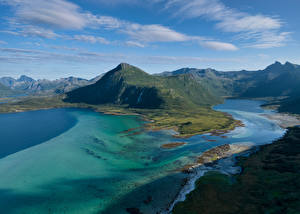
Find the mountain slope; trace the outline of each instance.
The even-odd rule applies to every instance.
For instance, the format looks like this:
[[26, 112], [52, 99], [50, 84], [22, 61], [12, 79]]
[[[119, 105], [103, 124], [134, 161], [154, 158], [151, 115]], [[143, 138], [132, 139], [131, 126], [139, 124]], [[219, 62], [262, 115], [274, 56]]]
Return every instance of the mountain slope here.
[[256, 72], [256, 75], [252, 77], [257, 79], [255, 83], [244, 92], [241, 96], [244, 97], [276, 97], [285, 96], [292, 97], [300, 95], [300, 66], [292, 64], [288, 62], [284, 64], [277, 62], [267, 67], [264, 71]]
[[211, 69], [202, 69], [188, 68], [177, 70], [173, 72], [166, 72], [159, 74], [162, 76], [174, 76], [182, 74], [191, 74], [204, 86], [212, 93], [218, 95], [245, 98], [254, 98], [275, 97], [275, 98], [283, 96], [292, 97], [300, 96], [300, 66], [287, 62], [283, 64], [276, 62], [263, 70], [249, 71], [241, 70], [243, 71], [224, 72]]
[[184, 105], [209, 105], [217, 103], [221, 100], [212, 95], [207, 91], [194, 79], [192, 75], [184, 75], [168, 77], [163, 77], [150, 75], [136, 67], [123, 63], [104, 75], [99, 81], [94, 84], [74, 90], [68, 93], [65, 101], [70, 102], [81, 102], [91, 104], [108, 104], [125, 105], [132, 108], [164, 108], [173, 106], [181, 107]]

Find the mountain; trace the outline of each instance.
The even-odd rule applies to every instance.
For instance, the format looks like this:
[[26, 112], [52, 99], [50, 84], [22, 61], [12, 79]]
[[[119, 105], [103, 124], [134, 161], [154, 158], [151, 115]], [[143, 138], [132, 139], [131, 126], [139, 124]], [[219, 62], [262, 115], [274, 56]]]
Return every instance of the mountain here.
[[13, 90], [19, 91], [19, 93], [30, 94], [62, 94], [72, 90], [76, 88], [95, 83], [95, 82], [101, 78], [101, 75], [98, 76], [91, 80], [88, 80], [80, 78], [73, 77], [63, 78], [55, 80], [49, 80], [43, 79], [35, 80], [30, 77], [23, 75], [20, 78], [16, 79], [9, 77], [4, 77], [0, 78], [0, 83], [5, 86]]
[[201, 84], [205, 86], [208, 91], [221, 96], [227, 96], [243, 98], [253, 98], [276, 97], [286, 96], [291, 97], [300, 96], [300, 66], [287, 62], [283, 64], [276, 62], [263, 70], [253, 71], [248, 71], [244, 70], [240, 71], [224, 72], [211, 69], [204, 69], [186, 68], [170, 72], [164, 72], [158, 75], [163, 76], [174, 76], [184, 74], [192, 74]]
[[13, 95], [15, 94], [14, 91], [0, 83], [0, 97], [3, 97]]
[[124, 105], [133, 108], [161, 108], [176, 107], [178, 108], [186, 106], [204, 105], [209, 106], [218, 103], [221, 99], [207, 91], [191, 74], [186, 74], [167, 77], [150, 75], [138, 68], [125, 63], [122, 63], [114, 69], [108, 72], [98, 81], [94, 84], [79, 88], [67, 93], [65, 101], [70, 102], [79, 103], [77, 102], [92, 104], [109, 104]]
[[254, 84], [250, 87], [243, 93], [240, 95], [243, 97], [281, 97], [279, 96], [291, 97], [300, 96], [300, 66], [287, 62], [284, 64], [278, 63], [280, 62], [276, 62], [262, 71], [256, 72], [252, 78], [254, 78], [253, 82]]

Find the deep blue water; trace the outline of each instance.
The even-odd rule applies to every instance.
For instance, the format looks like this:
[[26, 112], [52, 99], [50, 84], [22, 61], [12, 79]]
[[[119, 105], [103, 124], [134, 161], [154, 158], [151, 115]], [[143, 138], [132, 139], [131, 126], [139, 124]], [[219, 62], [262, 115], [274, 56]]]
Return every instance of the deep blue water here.
[[44, 142], [54, 137], [55, 137], [73, 127], [76, 123], [76, 118], [66, 112], [71, 110], [69, 109], [52, 109], [50, 110], [45, 110], [33, 111], [18, 113], [0, 114], [0, 157], [1, 158], [33, 146]]

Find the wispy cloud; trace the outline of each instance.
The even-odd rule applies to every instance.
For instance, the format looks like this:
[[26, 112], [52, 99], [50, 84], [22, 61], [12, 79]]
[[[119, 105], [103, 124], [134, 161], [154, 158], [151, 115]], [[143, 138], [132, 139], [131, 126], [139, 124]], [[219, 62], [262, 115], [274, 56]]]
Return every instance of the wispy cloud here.
[[144, 48], [145, 46], [145, 45], [139, 42], [133, 41], [126, 41], [125, 43], [127, 46], [134, 47]]
[[220, 51], [224, 50], [227, 51], [234, 51], [238, 50], [238, 48], [232, 44], [228, 43], [212, 41], [207, 41], [205, 42], [201, 42], [202, 46], [212, 49]]
[[[0, 2], [9, 5], [13, 7], [15, 12], [15, 16], [9, 20], [13, 27], [14, 30], [5, 31], [8, 33], [24, 36], [36, 36], [49, 39], [61, 38], [62, 39], [71, 39], [85, 42], [107, 44], [115, 44], [100, 36], [84, 35], [67, 36], [58, 34], [54, 31], [63, 29], [68, 30], [98, 29], [103, 30], [114, 31], [128, 36], [130, 41], [134, 41], [135, 43], [125, 41], [125, 44], [130, 45], [134, 45], [137, 47], [145, 47], [148, 43], [167, 42], [195, 42], [203, 47], [210, 48], [216, 50], [235, 50], [239, 49], [232, 44], [215, 41], [198, 36], [187, 35], [176, 31], [166, 26], [156, 24], [144, 25], [115, 18], [116, 17], [95, 15], [87, 11], [83, 11], [79, 6], [73, 3], [63, 0], [0, 0]], [[197, 42], [200, 40], [204, 41], [207, 40], [207, 42]]]
[[[289, 32], [281, 32], [282, 25], [284, 24], [279, 18], [265, 15], [257, 14], [253, 15], [235, 10], [226, 6], [219, 0], [157, 0], [157, 2], [163, 3], [166, 10], [172, 10], [173, 16], [187, 19], [196, 18], [204, 18], [216, 22], [216, 28], [225, 32], [238, 33], [240, 39], [256, 40], [251, 47], [258, 48], [262, 47], [267, 48], [283, 46], [288, 39]], [[266, 41], [266, 34], [270, 38]]]
[[181, 42], [189, 40], [189, 38], [185, 35], [181, 33], [175, 31], [169, 28], [159, 25], [143, 25], [131, 23], [123, 29], [121, 31], [129, 35], [133, 38], [140, 41], [149, 42]]
[[71, 39], [77, 40], [78, 41], [82, 41], [92, 43], [110, 44], [110, 42], [104, 38], [103, 37], [99, 37], [88, 35], [74, 35]]
[[27, 37], [27, 36], [40, 37], [50, 39], [52, 39], [60, 37], [60, 36], [53, 31], [51, 30], [38, 27], [30, 26], [25, 26], [17, 33], [20, 35]]
[[284, 46], [288, 40], [290, 40], [291, 33], [289, 32], [287, 32], [275, 33], [271, 31], [269, 32], [265, 32], [258, 35], [252, 34], [251, 37], [253, 38], [257, 37], [257, 41], [253, 43], [246, 45], [246, 46], [254, 48], [263, 49], [271, 48], [280, 47]]
[[0, 61], [7, 63], [42, 63], [56, 62], [73, 63], [81, 63], [85, 64], [107, 62], [114, 63], [116, 64], [122, 61], [139, 63], [144, 64], [159, 64], [166, 65], [183, 64], [187, 64], [207, 62], [241, 62], [241, 59], [233, 58], [209, 58], [201, 57], [179, 56], [149, 56], [133, 55], [113, 53], [112, 54], [97, 52], [79, 51], [75, 51], [69, 54], [63, 53], [56, 53], [52, 52], [29, 49], [5, 48], [0, 48]]
[[46, 1], [42, 0], [1, 0], [1, 2], [11, 6], [15, 8], [16, 21], [25, 23], [30, 24], [44, 25], [51, 26], [56, 28], [69, 29], [80, 29], [84, 28], [87, 23], [85, 19], [85, 13], [82, 13], [77, 5], [67, 1], [61, 0], [50, 0]]

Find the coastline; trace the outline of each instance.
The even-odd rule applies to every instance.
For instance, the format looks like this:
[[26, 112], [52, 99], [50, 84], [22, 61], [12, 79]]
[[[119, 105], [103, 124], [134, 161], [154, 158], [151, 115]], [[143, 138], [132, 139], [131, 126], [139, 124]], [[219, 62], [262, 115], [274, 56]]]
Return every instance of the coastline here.
[[[191, 167], [191, 172], [187, 172], [195, 177], [190, 179], [186, 182], [186, 184], [183, 188], [187, 188], [187, 193], [181, 190], [174, 201], [173, 199], [174, 205], [178, 202], [177, 198], [185, 198], [186, 194], [187, 194], [193, 190], [195, 186], [195, 182], [201, 177], [207, 173], [205, 172], [214, 171], [221, 171], [228, 174], [233, 173], [239, 173], [239, 168], [234, 166], [235, 162], [235, 158], [231, 160], [231, 155], [237, 157], [248, 153], [251, 148], [243, 148], [243, 144], [241, 147], [232, 147], [230, 151], [227, 150], [228, 153], [224, 154], [226, 156], [219, 155], [220, 157], [216, 159], [212, 158], [210, 162], [206, 162], [201, 164], [197, 163]], [[64, 108], [71, 108], [76, 107], [78, 108], [89, 109], [93, 111], [105, 114], [116, 115], [133, 115], [141, 117], [143, 120], [147, 121], [144, 115], [140, 114], [127, 114], [113, 113], [106, 111], [100, 111], [100, 106], [98, 109], [96, 108], [84, 106], [79, 107], [79, 106], [70, 106]], [[216, 130], [215, 131], [211, 131], [205, 132], [213, 135], [220, 136], [232, 130], [224, 131]], [[224, 165], [220, 164], [220, 160], [222, 163], [226, 162], [228, 163]], [[244, 126], [241, 122], [239, 126]], [[49, 108], [42, 108], [45, 109], [51, 109]], [[214, 150], [216, 147], [210, 150]], [[154, 122], [149, 120], [148, 120], [150, 122]], [[160, 128], [160, 130], [165, 128]], [[230, 162], [232, 164], [227, 164]], [[62, 107], [57, 107], [60, 108]], [[199, 134], [194, 134], [197, 135]]]
[[[240, 173], [240, 167], [235, 165], [237, 156], [238, 157], [251, 155], [250, 154], [258, 149], [256, 146], [252, 147], [239, 144], [229, 145], [230, 149], [223, 153], [222, 157], [218, 159], [214, 160], [208, 160], [201, 163], [196, 163], [192, 165], [187, 168], [183, 169], [182, 173], [190, 174], [190, 176], [181, 190], [177, 195], [170, 203], [169, 208], [168, 206], [165, 211], [160, 214], [170, 214], [177, 203], [181, 202], [185, 200], [187, 195], [195, 189], [195, 185], [196, 181], [209, 172], [216, 171], [227, 175], [231, 175]], [[222, 148], [224, 145], [205, 151], [209, 152], [218, 148]], [[229, 144], [224, 144], [227, 145]], [[200, 157], [201, 158], [202, 154]]]
[[151, 131], [164, 130], [175, 130], [174, 138], [188, 138], [197, 135], [209, 133], [224, 134], [233, 130], [237, 127], [242, 125], [239, 121], [235, 120], [231, 115], [225, 113], [201, 106], [196, 108], [180, 109], [174, 109], [170, 108], [162, 109], [141, 109], [127, 108], [126, 106], [106, 105], [93, 105], [81, 103], [67, 103], [63, 101], [63, 97], [30, 97], [22, 100], [22, 101], [0, 104], [0, 113], [16, 113], [28, 111], [41, 110], [60, 108], [74, 108], [89, 109], [99, 113], [110, 115], [124, 115], [139, 116], [144, 122], [145, 120], [144, 128]]
[[186, 214], [193, 213], [220, 213], [224, 212], [229, 213], [299, 213], [299, 202], [300, 190], [296, 188], [299, 183], [299, 179], [300, 131], [300, 126], [289, 127], [284, 135], [271, 143], [259, 146], [247, 156], [242, 157], [239, 155], [234, 167], [239, 167], [242, 173], [235, 174], [231, 173], [224, 173], [219, 170], [214, 172], [207, 173], [194, 184], [195, 188], [186, 196], [186, 200], [177, 204], [171, 211], [174, 213]]
[[[237, 147], [233, 149], [229, 149], [220, 156], [214, 160], [204, 157], [202, 163], [196, 163], [187, 167], [187, 168], [183, 170], [183, 173], [188, 173], [192, 175], [186, 182], [186, 183], [176, 197], [170, 204], [170, 206], [166, 208], [166, 211], [160, 214], [170, 214], [174, 208], [177, 203], [185, 201], [187, 195], [192, 192], [195, 188], [196, 181], [209, 172], [216, 171], [222, 174], [229, 175], [240, 174], [240, 167], [236, 165], [237, 158], [245, 156], [248, 156], [257, 151], [264, 145], [258, 146], [249, 146], [241, 145], [240, 149], [238, 144]], [[275, 114], [261, 114], [270, 120], [274, 121], [277, 125], [284, 129], [300, 125], [300, 115], [285, 114], [276, 112]], [[198, 159], [203, 155], [206, 156], [205, 153], [209, 153], [213, 151], [217, 152], [219, 147], [215, 147], [203, 153]], [[271, 143], [272, 145], [276, 140]], [[233, 147], [234, 145], [228, 145]], [[224, 145], [220, 148], [224, 147]]]

